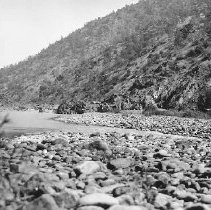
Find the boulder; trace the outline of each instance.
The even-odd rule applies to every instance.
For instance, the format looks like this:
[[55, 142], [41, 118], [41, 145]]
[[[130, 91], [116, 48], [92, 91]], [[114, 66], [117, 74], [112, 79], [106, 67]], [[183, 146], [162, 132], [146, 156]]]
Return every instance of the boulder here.
[[88, 175], [93, 174], [98, 171], [99, 171], [101, 167], [99, 163], [96, 161], [86, 161], [82, 163], [77, 166], [76, 166], [75, 170], [77, 174], [81, 174]]
[[92, 194], [86, 195], [79, 200], [79, 205], [84, 206], [90, 205], [94, 205], [98, 206], [107, 207], [118, 204], [118, 199], [115, 198], [107, 194], [99, 193], [94, 193]]
[[48, 194], [44, 194], [35, 200], [29, 203], [22, 208], [22, 210], [60, 210], [52, 196]]

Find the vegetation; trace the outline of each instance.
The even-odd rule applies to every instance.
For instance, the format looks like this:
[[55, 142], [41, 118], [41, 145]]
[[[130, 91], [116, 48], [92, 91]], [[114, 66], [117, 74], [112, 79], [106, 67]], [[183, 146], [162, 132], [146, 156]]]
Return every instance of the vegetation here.
[[70, 100], [78, 101], [82, 100], [87, 101], [99, 100], [108, 103], [114, 103], [114, 96], [121, 97], [121, 107], [117, 105], [119, 110], [124, 109], [138, 109], [144, 105], [146, 96], [152, 96], [159, 108], [168, 109], [200, 111], [204, 112], [211, 107], [211, 63], [211, 5], [209, 0], [141, 0], [136, 4], [125, 7], [103, 18], [99, 18], [86, 24], [83, 28], [79, 29], [68, 36], [42, 50], [39, 54], [17, 64], [1, 69], [0, 74], [0, 94], [1, 102], [5, 104], [43, 104], [59, 104], [63, 101]]
[[7, 115], [5, 116], [4, 117], [1, 121], [0, 124], [0, 137], [1, 139], [4, 135], [4, 133], [3, 126], [11, 121], [10, 120], [8, 117], [8, 115]]
[[69, 102], [65, 102], [61, 103], [61, 106], [60, 104], [57, 110], [57, 114], [82, 114], [84, 113], [86, 108], [86, 104], [84, 102], [80, 101], [73, 101]]

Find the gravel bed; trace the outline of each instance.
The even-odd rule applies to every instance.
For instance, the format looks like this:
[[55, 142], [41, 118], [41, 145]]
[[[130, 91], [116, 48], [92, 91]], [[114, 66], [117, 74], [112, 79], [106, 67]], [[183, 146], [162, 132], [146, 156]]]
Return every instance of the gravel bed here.
[[211, 120], [207, 120], [190, 118], [183, 118], [168, 116], [150, 116], [150, 117], [142, 115], [128, 115], [120, 114], [98, 113], [87, 113], [80, 115], [65, 115], [57, 118], [56, 120], [62, 121], [67, 123], [78, 124], [95, 125], [113, 127], [127, 128], [131, 128], [146, 131], [157, 131], [165, 134], [169, 134], [187, 136], [197, 137], [207, 139], [211, 139]]
[[94, 133], [90, 135], [85, 135], [81, 133], [59, 132], [47, 132], [43, 133], [19, 137], [12, 140], [4, 139], [0, 140], [0, 210], [56, 210], [61, 209], [84, 210], [146, 210], [151, 209], [194, 210], [198, 209], [201, 210], [211, 209], [211, 143], [208, 139], [185, 137], [180, 137], [169, 135], [160, 135], [146, 134], [140, 135], [129, 133], [123, 135], [117, 132], [101, 134], [102, 133]]

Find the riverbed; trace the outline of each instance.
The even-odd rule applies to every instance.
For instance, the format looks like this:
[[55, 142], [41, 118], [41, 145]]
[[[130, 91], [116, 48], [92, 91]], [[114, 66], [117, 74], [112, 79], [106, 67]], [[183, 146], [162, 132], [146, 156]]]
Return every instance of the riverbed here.
[[87, 135], [95, 132], [99, 132], [102, 133], [109, 132], [130, 133], [140, 133], [140, 131], [133, 129], [112, 128], [112, 127], [89, 125], [69, 124], [62, 122], [54, 120], [56, 118], [60, 116], [60, 115], [52, 113], [40, 113], [35, 110], [31, 110], [33, 111], [4, 111], [0, 113], [0, 119], [4, 119], [3, 118], [7, 113], [10, 120], [10, 122], [3, 127], [6, 135], [8, 137], [19, 136], [23, 134], [31, 134], [43, 132], [48, 131], [64, 131], [80, 133], [87, 134]]

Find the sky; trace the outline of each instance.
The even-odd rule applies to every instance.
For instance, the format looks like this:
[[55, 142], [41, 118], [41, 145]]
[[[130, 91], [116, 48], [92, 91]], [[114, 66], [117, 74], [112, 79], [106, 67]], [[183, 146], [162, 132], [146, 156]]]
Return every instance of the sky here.
[[12, 64], [16, 63], [27, 58], [28, 56], [33, 55], [39, 52], [50, 44], [66, 36], [75, 30], [82, 27], [86, 23], [96, 18], [104, 16], [123, 7], [123, 6], [138, 2], [138, 0], [0, 0], [0, 68]]

